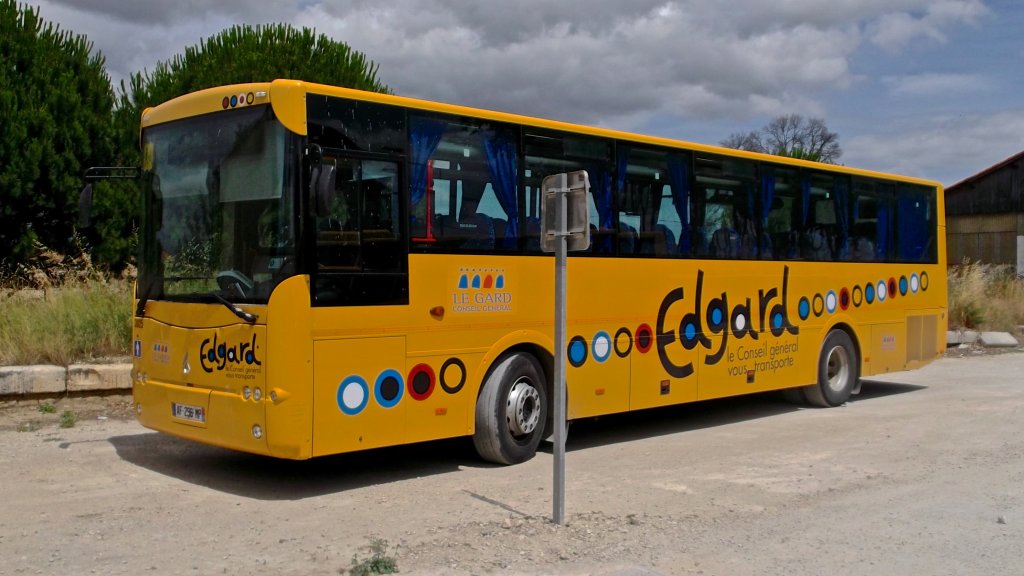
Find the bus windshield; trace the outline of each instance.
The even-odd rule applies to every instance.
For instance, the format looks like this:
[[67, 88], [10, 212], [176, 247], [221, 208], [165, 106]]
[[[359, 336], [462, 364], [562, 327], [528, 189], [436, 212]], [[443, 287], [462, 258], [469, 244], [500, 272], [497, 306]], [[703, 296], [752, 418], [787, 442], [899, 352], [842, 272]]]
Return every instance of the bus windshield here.
[[294, 182], [297, 172], [294, 140], [274, 116], [270, 106], [256, 106], [153, 126], [143, 132], [143, 186], [147, 215], [142, 233], [138, 297], [141, 301], [157, 298], [191, 301], [229, 300], [233, 302], [266, 303], [274, 286], [295, 271], [296, 228]]

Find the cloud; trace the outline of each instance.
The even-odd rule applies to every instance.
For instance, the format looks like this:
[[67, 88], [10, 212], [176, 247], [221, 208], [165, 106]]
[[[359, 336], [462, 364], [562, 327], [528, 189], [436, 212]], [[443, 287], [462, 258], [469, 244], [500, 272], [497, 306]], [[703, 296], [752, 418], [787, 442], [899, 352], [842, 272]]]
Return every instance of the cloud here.
[[897, 123], [883, 132], [853, 137], [844, 144], [844, 160], [853, 166], [870, 166], [878, 170], [934, 179], [950, 185], [974, 174], [1024, 149], [1024, 108], [988, 114], [969, 114], [936, 118], [924, 122], [914, 119]]
[[156, 25], [164, 27], [171, 23], [199, 22], [210, 19], [220, 20], [226, 17], [231, 20], [267, 22], [290, 18], [297, 9], [297, 3], [293, 0], [218, 0], [214, 1], [202, 0], [149, 1], [139, 0], [128, 2], [121, 0], [50, 0], [42, 4], [73, 10], [83, 14], [91, 14], [103, 17], [107, 21], [114, 20], [145, 25]]
[[885, 50], [898, 51], [920, 38], [928, 39], [944, 44], [947, 40], [947, 30], [962, 25], [974, 25], [983, 16], [990, 12], [980, 0], [941, 0], [932, 2], [923, 2], [923, 11], [917, 12], [901, 11], [885, 14], [879, 17], [877, 23], [872, 26], [871, 41]]
[[925, 73], [898, 77], [892, 76], [883, 78], [882, 81], [894, 95], [909, 97], [927, 97], [956, 95], [990, 91], [994, 88], [994, 82], [988, 77], [978, 74], [958, 74]]
[[847, 87], [853, 79], [848, 60], [863, 40], [856, 23], [845, 20], [819, 25], [788, 21], [768, 22], [756, 30], [746, 28], [745, 9], [761, 3], [748, 0], [726, 11], [709, 9], [704, 2], [639, 2], [553, 3], [534, 0], [493, 10], [480, 8], [476, 2], [344, 2], [326, 0], [301, 12], [296, 21], [348, 42], [380, 64], [382, 78], [398, 93], [584, 122], [614, 123], [619, 119], [666, 113], [693, 117], [779, 113], [822, 109], [810, 95], [822, 90]]

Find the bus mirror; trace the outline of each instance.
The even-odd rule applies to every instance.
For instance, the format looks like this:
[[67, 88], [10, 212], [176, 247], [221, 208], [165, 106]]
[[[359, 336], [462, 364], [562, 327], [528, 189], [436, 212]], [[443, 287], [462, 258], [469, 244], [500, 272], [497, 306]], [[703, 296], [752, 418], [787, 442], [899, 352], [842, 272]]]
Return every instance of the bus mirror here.
[[320, 167], [315, 184], [316, 188], [315, 193], [316, 212], [318, 217], [326, 217], [330, 215], [333, 205], [336, 193], [336, 184], [337, 170], [335, 164], [325, 164]]
[[85, 185], [80, 193], [78, 206], [79, 210], [79, 216], [78, 227], [81, 229], [87, 229], [91, 227], [91, 211], [93, 200], [93, 191], [91, 183]]

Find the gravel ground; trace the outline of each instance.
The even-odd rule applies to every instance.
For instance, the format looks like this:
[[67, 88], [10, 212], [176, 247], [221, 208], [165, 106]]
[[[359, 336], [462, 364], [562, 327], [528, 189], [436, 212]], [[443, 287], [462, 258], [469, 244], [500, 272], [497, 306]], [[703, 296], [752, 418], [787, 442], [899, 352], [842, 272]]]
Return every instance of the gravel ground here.
[[[950, 356], [924, 369], [865, 383], [863, 394], [843, 407], [826, 410], [796, 408], [769, 394], [576, 422], [569, 433], [567, 464], [567, 526], [551, 525], [551, 446], [529, 462], [510, 468], [480, 463], [465, 439], [386, 449], [301, 462], [279, 461], [196, 445], [145, 430], [131, 419], [127, 396], [43, 399], [55, 412], [41, 413], [38, 400], [0, 403], [0, 574], [337, 574], [368, 557], [371, 539], [383, 540], [402, 574], [591, 574], [633, 576], [657, 574], [786, 575], [849, 574], [1017, 574], [1024, 573], [1024, 354]], [[67, 410], [79, 416], [73, 428], [60, 428], [60, 416]]]

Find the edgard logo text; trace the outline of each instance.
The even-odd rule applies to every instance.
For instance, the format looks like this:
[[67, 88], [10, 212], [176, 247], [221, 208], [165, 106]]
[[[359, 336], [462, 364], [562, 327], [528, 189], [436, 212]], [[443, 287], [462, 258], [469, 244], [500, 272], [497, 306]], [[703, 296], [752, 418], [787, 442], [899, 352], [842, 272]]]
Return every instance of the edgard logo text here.
[[240, 368], [244, 365], [255, 366], [262, 366], [261, 362], [257, 355], [258, 347], [254, 333], [250, 342], [240, 342], [230, 345], [224, 342], [219, 342], [216, 332], [212, 339], [204, 339], [200, 346], [200, 360], [202, 368], [206, 373], [211, 373], [215, 370], [220, 371], [227, 369]]
[[453, 311], [474, 313], [487, 312], [511, 312], [513, 303], [512, 293], [508, 289], [504, 269], [486, 268], [461, 268], [456, 290], [452, 294]]

